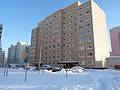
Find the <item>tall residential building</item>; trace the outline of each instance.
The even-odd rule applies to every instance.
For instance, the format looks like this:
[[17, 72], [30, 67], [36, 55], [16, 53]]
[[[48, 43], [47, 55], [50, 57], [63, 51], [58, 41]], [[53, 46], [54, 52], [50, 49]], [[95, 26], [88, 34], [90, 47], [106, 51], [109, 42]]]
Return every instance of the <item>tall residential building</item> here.
[[11, 64], [19, 64], [20, 66], [24, 65], [24, 61], [22, 57], [22, 53], [24, 49], [25, 50], [26, 47], [29, 47], [30, 49], [30, 45], [26, 43], [19, 41], [21, 42], [17, 42], [17, 44], [12, 44], [11, 47], [8, 48], [8, 63]]
[[108, 37], [106, 25], [106, 17], [104, 12], [94, 1], [90, 0], [82, 4], [78, 1], [67, 7], [63, 9], [59, 10], [45, 18], [44, 20], [40, 22], [36, 28], [32, 30], [31, 43], [31, 55], [30, 57], [31, 63], [37, 62], [41, 62], [44, 64], [54, 65], [58, 65], [60, 64], [64, 66], [65, 65], [74, 66], [74, 64], [77, 64], [84, 67], [91, 68], [102, 68], [106, 66], [105, 58], [109, 56], [109, 52]]
[[1, 44], [2, 32], [3, 26], [4, 25], [0, 24], [0, 67], [3, 66], [3, 53]]
[[112, 56], [120, 56], [120, 26], [110, 29], [110, 36], [111, 40], [112, 52]]

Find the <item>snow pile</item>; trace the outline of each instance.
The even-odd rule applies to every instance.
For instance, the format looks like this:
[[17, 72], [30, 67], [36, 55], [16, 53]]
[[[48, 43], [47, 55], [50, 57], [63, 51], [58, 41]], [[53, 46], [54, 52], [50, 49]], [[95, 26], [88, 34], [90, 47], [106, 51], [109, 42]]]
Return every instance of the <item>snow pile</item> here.
[[74, 73], [79, 73], [84, 72], [84, 68], [83, 68], [79, 66], [75, 66], [71, 68], [70, 71], [72, 71]]

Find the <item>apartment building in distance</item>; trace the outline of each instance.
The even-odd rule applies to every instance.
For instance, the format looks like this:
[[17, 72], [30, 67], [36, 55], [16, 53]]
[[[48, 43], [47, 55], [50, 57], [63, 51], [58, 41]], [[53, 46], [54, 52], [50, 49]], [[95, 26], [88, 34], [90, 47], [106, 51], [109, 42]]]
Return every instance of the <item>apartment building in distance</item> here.
[[24, 61], [22, 57], [22, 53], [24, 49], [25, 50], [26, 47], [29, 47], [30, 49], [30, 45], [26, 43], [20, 41], [18, 42], [16, 43], [18, 44], [12, 44], [8, 49], [8, 58], [7, 59], [9, 64], [18, 64], [19, 66], [23, 66], [24, 65]]
[[94, 1], [90, 0], [82, 4], [78, 1], [67, 7], [59, 10], [45, 18], [43, 21], [39, 22], [37, 27], [32, 30], [31, 43], [30, 59], [31, 63], [38, 62], [40, 62], [44, 64], [55, 65], [60, 65], [64, 66], [65, 65], [69, 65], [69, 67], [74, 66], [75, 64], [79, 65], [83, 67], [92, 68], [102, 68], [106, 67], [106, 57], [109, 57], [109, 52], [108, 37], [106, 25], [106, 17], [104, 12]]
[[1, 42], [2, 34], [3, 26], [4, 25], [0, 24], [0, 67], [3, 66], [3, 54]]
[[115, 27], [111, 29], [110, 30], [110, 36], [111, 40], [112, 52], [112, 56], [120, 56], [120, 26], [116, 27]]

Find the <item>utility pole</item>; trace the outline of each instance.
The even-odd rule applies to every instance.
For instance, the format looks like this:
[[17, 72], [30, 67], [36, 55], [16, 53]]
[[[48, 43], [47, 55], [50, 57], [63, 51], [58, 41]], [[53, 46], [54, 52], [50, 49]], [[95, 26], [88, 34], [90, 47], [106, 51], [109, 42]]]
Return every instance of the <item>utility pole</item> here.
[[42, 50], [42, 41], [41, 39], [40, 51], [40, 55], [38, 68], [39, 69], [39, 73], [40, 75], [40, 70], [41, 62], [42, 56], [41, 58]]

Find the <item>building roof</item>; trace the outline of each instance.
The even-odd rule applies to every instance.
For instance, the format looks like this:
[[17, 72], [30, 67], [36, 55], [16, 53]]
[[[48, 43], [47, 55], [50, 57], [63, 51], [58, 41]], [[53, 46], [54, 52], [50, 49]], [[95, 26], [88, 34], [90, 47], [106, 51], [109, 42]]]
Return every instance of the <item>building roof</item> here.
[[120, 58], [120, 56], [109, 56], [111, 57], [106, 57], [109, 58]]
[[120, 28], [120, 26], [115, 26], [117, 27], [114, 27], [111, 29], [110, 30], [118, 28]]

